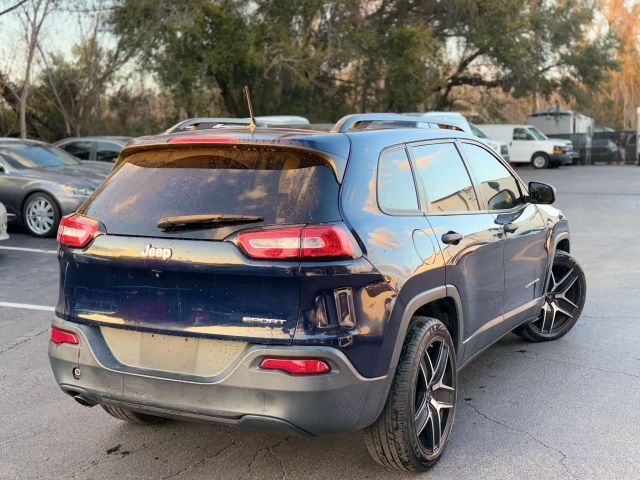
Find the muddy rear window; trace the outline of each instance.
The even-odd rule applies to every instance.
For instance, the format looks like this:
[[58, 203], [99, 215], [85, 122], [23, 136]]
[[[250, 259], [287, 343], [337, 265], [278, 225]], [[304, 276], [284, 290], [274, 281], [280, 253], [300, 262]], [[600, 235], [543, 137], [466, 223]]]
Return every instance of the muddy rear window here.
[[[201, 149], [178, 149], [135, 153], [119, 166], [84, 207], [83, 212], [90, 217], [100, 220], [106, 227], [109, 234], [202, 239], [221, 239], [238, 229], [263, 224], [294, 224], [339, 221], [338, 200], [339, 185], [332, 168], [325, 158], [303, 152], [274, 149], [243, 149], [236, 146]], [[263, 220], [257, 224], [219, 227], [194, 231], [164, 232], [156, 224], [162, 218], [189, 215], [205, 215], [209, 214], [261, 216]]]

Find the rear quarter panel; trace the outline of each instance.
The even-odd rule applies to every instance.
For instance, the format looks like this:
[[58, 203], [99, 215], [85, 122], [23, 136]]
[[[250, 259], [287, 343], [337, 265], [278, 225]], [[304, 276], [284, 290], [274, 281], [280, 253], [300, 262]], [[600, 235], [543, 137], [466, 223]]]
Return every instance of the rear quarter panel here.
[[403, 316], [407, 305], [420, 293], [445, 285], [444, 270], [441, 253], [432, 245], [438, 245], [435, 240], [429, 238], [432, 250], [418, 254], [413, 239], [413, 233], [433, 235], [424, 216], [392, 216], [381, 213], [377, 201], [377, 163], [381, 152], [390, 145], [388, 139], [377, 140], [372, 136], [354, 134], [350, 137], [352, 141], [352, 152], [341, 191], [340, 208], [345, 221], [360, 241], [365, 256], [380, 274], [392, 291], [385, 304], [375, 306], [380, 317], [379, 333], [362, 340], [361, 345], [344, 352], [349, 356], [368, 358], [363, 375], [371, 376], [382, 375], [393, 369], [392, 358], [399, 334], [404, 338], [404, 332], [400, 332]]

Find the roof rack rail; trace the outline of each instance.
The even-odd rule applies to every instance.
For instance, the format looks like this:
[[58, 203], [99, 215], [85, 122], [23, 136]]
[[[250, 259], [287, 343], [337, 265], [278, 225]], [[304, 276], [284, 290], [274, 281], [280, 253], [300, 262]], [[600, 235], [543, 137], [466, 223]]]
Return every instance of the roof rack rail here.
[[342, 117], [333, 127], [332, 132], [337, 133], [345, 133], [354, 129], [357, 124], [368, 122], [381, 122], [380, 128], [419, 128], [440, 129], [440, 128], [463, 131], [458, 125], [451, 123], [429, 121], [428, 119], [422, 119], [418, 116], [413, 115], [386, 113], [367, 113], [363, 114], [353, 114]]

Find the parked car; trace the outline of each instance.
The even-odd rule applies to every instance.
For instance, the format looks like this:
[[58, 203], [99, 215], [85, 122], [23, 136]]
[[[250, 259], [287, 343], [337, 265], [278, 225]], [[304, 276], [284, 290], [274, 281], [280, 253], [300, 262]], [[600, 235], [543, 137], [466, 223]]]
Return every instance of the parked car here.
[[67, 138], [54, 143], [54, 145], [64, 150], [80, 160], [106, 162], [115, 162], [120, 152], [124, 146], [132, 137], [116, 136], [97, 136], [95, 137], [81, 137]]
[[578, 154], [573, 149], [571, 141], [564, 139], [550, 139], [535, 127], [528, 125], [498, 124], [481, 124], [476, 127], [491, 137], [499, 139], [508, 144], [511, 163], [530, 163], [533, 167], [538, 169], [561, 165], [569, 165], [577, 162]]
[[2, 203], [0, 203], [0, 240], [6, 240], [10, 237], [7, 232], [8, 217], [6, 209]]
[[590, 163], [605, 163], [609, 164], [614, 163], [620, 163], [624, 161], [622, 154], [616, 143], [611, 138], [600, 138], [598, 139], [591, 139], [591, 145], [590, 152], [588, 152], [586, 145], [582, 146], [580, 150], [580, 157], [586, 161], [588, 153], [590, 153]]
[[64, 218], [59, 231], [60, 295], [52, 325], [49, 358], [58, 385], [83, 406], [101, 405], [114, 418], [140, 424], [156, 423], [166, 417], [216, 421], [229, 425], [290, 431], [302, 435], [328, 435], [365, 429], [366, 448], [380, 464], [407, 470], [425, 470], [440, 458], [449, 439], [457, 405], [458, 370], [511, 330], [530, 342], [553, 340], [564, 336], [578, 320], [586, 297], [585, 276], [571, 255], [567, 219], [553, 204], [554, 188], [535, 181], [526, 186], [506, 162], [475, 136], [449, 129], [400, 128], [358, 129], [358, 124], [376, 122], [415, 123], [415, 117], [385, 114], [364, 114], [345, 117], [331, 131], [232, 128], [143, 137], [125, 147], [112, 174], [76, 214]]
[[458, 112], [447, 112], [431, 111], [433, 112], [409, 114], [419, 116], [431, 122], [435, 122], [452, 123], [457, 126], [462, 130], [475, 136], [483, 139], [484, 143], [488, 146], [495, 152], [503, 157], [505, 160], [510, 161], [509, 152], [506, 143], [489, 137], [468, 121], [465, 116]]
[[41, 142], [30, 140], [5, 139], [0, 139], [0, 202], [4, 203], [8, 213], [13, 215], [12, 221], [23, 224], [33, 236], [46, 237], [55, 235], [58, 224], [62, 216], [75, 211], [80, 205], [97, 187], [107, 174], [91, 165], [83, 164], [75, 158], [57, 147]]

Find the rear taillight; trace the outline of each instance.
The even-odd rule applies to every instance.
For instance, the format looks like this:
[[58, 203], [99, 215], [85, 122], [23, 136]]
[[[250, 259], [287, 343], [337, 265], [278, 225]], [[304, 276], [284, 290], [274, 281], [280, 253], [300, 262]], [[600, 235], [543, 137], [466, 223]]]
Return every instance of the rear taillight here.
[[59, 225], [57, 235], [57, 239], [61, 246], [65, 246], [79, 248], [85, 247], [98, 235], [105, 232], [104, 226], [96, 220], [76, 214], [72, 214], [62, 218]]
[[77, 335], [71, 332], [59, 329], [55, 327], [52, 327], [50, 333], [50, 338], [54, 343], [59, 344], [65, 343], [72, 344], [77, 344], [79, 343]]
[[312, 226], [276, 229], [254, 230], [240, 233], [237, 238], [238, 244], [249, 257], [256, 259], [323, 259], [355, 258], [357, 250], [351, 237], [342, 227], [336, 225]]
[[322, 360], [315, 359], [293, 358], [264, 358], [260, 364], [260, 369], [271, 370], [279, 370], [294, 375], [316, 375], [329, 373], [331, 369], [328, 363]]

